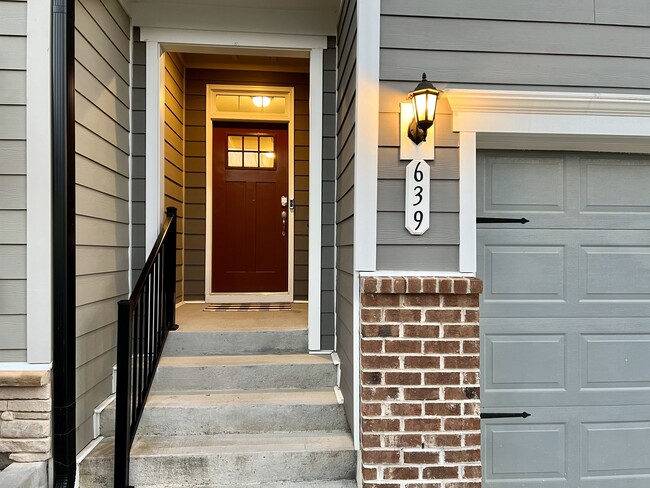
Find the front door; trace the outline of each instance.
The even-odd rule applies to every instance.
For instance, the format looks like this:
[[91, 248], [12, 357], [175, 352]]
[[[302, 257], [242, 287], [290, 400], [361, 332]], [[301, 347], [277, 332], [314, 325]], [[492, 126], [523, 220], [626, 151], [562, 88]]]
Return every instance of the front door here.
[[637, 488], [650, 486], [650, 247], [650, 158], [630, 155], [515, 152], [483, 152], [477, 158], [478, 217], [528, 219], [529, 223], [482, 223], [478, 225], [479, 274], [486, 281], [481, 306], [481, 412], [503, 417], [482, 419], [484, 488], [533, 488]]
[[288, 292], [288, 260], [289, 226], [288, 185], [288, 132], [286, 124], [253, 123], [215, 123], [213, 125], [213, 176], [212, 291], [216, 293], [253, 293]]

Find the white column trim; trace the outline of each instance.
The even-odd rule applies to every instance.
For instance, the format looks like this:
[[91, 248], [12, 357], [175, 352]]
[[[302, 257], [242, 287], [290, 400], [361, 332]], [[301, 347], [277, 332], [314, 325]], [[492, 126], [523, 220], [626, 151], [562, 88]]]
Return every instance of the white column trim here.
[[[51, 98], [51, 61], [50, 56], [51, 38], [50, 2], [46, 0], [29, 0], [27, 8], [26, 139], [26, 198], [27, 210], [26, 249], [27, 355], [27, 364], [50, 363], [52, 347], [51, 333], [52, 327], [52, 265], [51, 236], [52, 232], [51, 209]], [[42, 369], [49, 369], [51, 365], [45, 365]]]
[[476, 273], [477, 268], [476, 243], [476, 132], [461, 132], [459, 136], [460, 145], [459, 156], [459, 273]]
[[[160, 231], [164, 206], [164, 173], [162, 169], [162, 159], [164, 152], [163, 130], [161, 125], [164, 119], [164, 107], [162, 93], [164, 78], [164, 64], [161, 59], [162, 51], [160, 44], [154, 41], [148, 41], [146, 45], [146, 140], [146, 242], [145, 257], [151, 251]], [[156, 91], [150, 88], [156, 86]]]
[[322, 226], [322, 147], [323, 89], [323, 49], [317, 48], [310, 51], [310, 68], [309, 149], [309, 223], [309, 260], [308, 267], [309, 271], [308, 284], [308, 346], [310, 351], [321, 350], [321, 265], [322, 244], [321, 240]]
[[379, 65], [380, 3], [376, 0], [358, 0], [357, 9], [358, 29], [357, 34], [355, 140], [354, 203], [354, 269], [358, 271], [372, 271], [376, 269], [377, 241], [377, 198], [379, 111]]

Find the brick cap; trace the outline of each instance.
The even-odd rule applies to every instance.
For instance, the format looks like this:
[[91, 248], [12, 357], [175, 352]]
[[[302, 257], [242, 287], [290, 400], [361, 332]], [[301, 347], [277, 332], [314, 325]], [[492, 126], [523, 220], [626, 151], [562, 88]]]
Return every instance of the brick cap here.
[[365, 276], [361, 277], [361, 293], [376, 294], [479, 294], [483, 292], [483, 281], [478, 278], [427, 276], [384, 276], [378, 275], [376, 276]]
[[40, 387], [50, 383], [50, 375], [49, 371], [0, 371], [0, 387]]

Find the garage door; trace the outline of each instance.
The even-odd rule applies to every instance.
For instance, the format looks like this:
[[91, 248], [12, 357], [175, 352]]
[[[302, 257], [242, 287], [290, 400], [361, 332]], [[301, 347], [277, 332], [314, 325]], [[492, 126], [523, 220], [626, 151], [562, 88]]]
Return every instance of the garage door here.
[[650, 487], [650, 158], [629, 155], [510, 152], [480, 152], [477, 165], [478, 217], [528, 219], [529, 223], [478, 223], [478, 270], [485, 283], [481, 306], [482, 414], [487, 417], [482, 420], [484, 487]]

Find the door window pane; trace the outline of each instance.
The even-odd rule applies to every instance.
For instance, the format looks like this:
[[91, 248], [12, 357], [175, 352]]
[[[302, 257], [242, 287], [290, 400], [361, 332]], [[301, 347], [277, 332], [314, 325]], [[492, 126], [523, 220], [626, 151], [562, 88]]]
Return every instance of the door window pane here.
[[245, 136], [244, 139], [244, 149], [247, 151], [258, 151], [259, 149], [259, 137], [255, 136]]
[[241, 150], [242, 148], [242, 136], [228, 136], [228, 149], [231, 150]]
[[244, 167], [251, 168], [257, 168], [258, 166], [258, 152], [245, 152], [244, 155]]
[[228, 154], [228, 167], [241, 167], [242, 165], [242, 154], [241, 152], [237, 152], [229, 151]]

